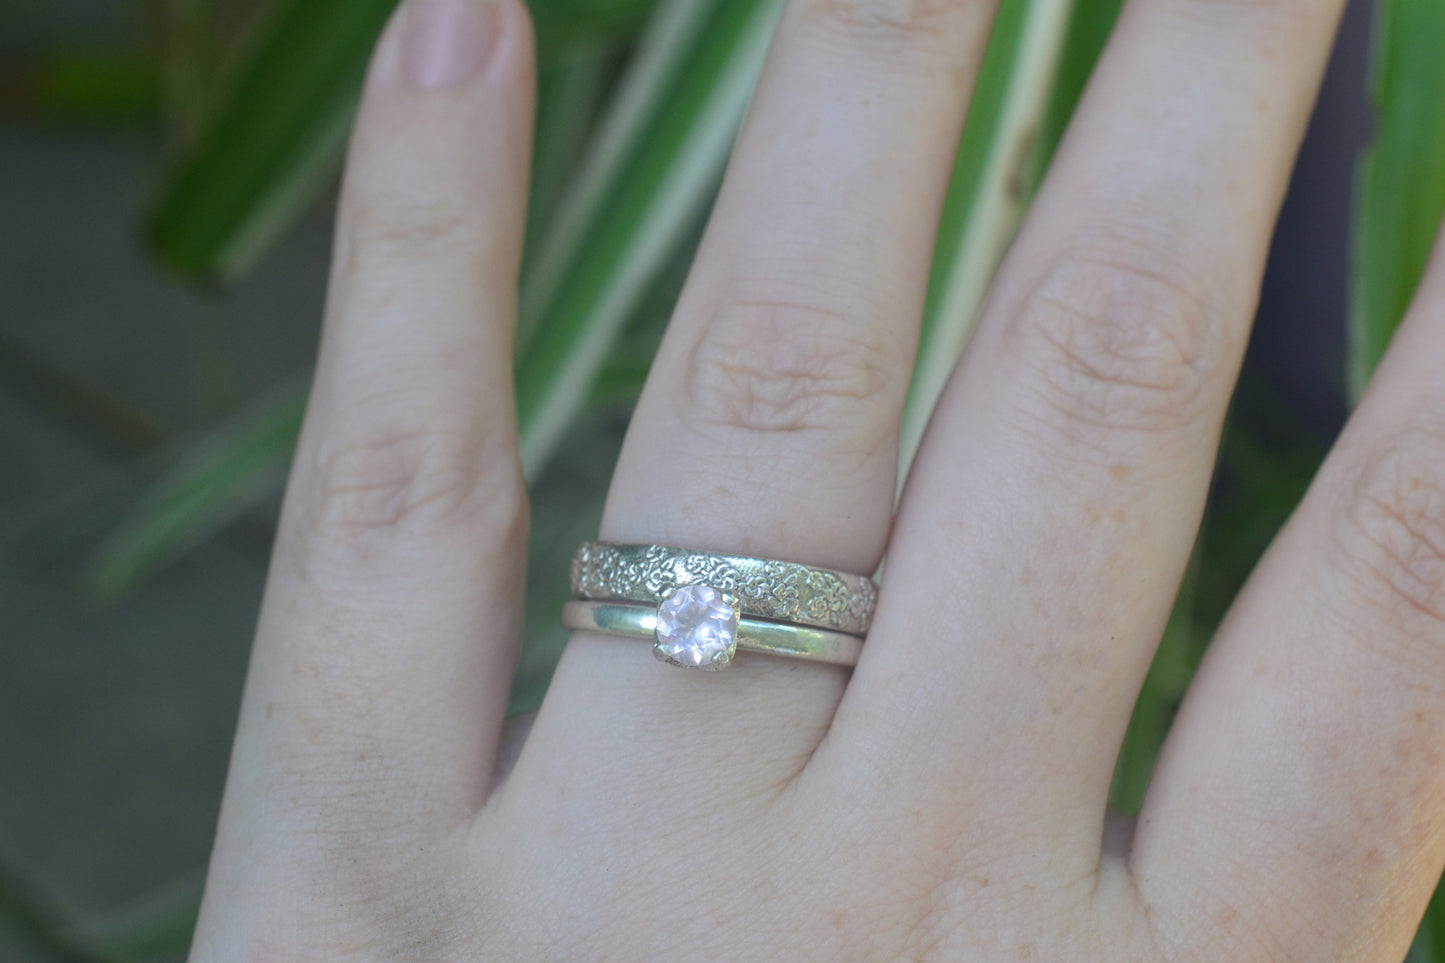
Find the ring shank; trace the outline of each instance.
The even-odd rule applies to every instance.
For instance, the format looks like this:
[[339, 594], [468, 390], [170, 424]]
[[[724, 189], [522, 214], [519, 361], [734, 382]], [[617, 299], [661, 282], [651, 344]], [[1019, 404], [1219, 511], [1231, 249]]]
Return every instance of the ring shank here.
[[[791, 625], [744, 617], [739, 621], [736, 646], [739, 650], [847, 666], [856, 665], [864, 641], [858, 636], [819, 628]], [[610, 635], [653, 641], [658, 616], [654, 606], [621, 602], [572, 601], [563, 605], [562, 626], [570, 630], [599, 632]]]

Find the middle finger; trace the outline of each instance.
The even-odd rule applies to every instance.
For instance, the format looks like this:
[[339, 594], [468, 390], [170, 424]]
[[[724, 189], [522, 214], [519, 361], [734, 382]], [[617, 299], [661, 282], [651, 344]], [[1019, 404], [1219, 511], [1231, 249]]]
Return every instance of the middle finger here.
[[[992, 9], [988, 0], [924, 3], [908, 0], [796, 0], [785, 12], [701, 248], [635, 413], [611, 488], [601, 534], [604, 539], [773, 558], [862, 574], [875, 569], [889, 531], [895, 481], [899, 419], [913, 358], [936, 225]], [[626, 753], [667, 754], [714, 732], [736, 740], [743, 725], [755, 731], [749, 752], [711, 761], [701, 780], [732, 764], [768, 783], [797, 770], [826, 728], [848, 671], [746, 653], [724, 673], [698, 673], [658, 665], [643, 642], [578, 634], [564, 655], [517, 771], [543, 756], [566, 768], [578, 759], [607, 757], [630, 788], [645, 789], [651, 762], [617, 764]]]

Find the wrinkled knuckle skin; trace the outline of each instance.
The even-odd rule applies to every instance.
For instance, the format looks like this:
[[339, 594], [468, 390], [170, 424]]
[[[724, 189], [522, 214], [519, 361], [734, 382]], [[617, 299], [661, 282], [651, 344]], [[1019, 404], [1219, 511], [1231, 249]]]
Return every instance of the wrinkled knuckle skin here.
[[1318, 23], [1318, 7], [1310, 0], [1169, 0], [1165, 8], [1188, 23], [1202, 27], [1237, 30], [1243, 25], [1248, 25], [1256, 35], [1265, 38], [1296, 37]]
[[815, 0], [803, 9], [825, 31], [847, 38], [867, 42], [897, 43], [950, 37], [963, 17], [976, 16], [979, 5], [968, 0]]
[[1406, 432], [1370, 456], [1343, 490], [1342, 504], [1332, 517], [1332, 552], [1343, 568], [1348, 598], [1364, 601], [1367, 610], [1366, 621], [1382, 619], [1405, 629], [1407, 636], [1419, 636], [1422, 620], [1427, 633], [1438, 636], [1445, 631], [1445, 431], [1417, 428]]
[[408, 264], [426, 260], [456, 258], [460, 252], [471, 256], [486, 246], [488, 240], [476, 224], [464, 217], [459, 207], [427, 204], [391, 199], [361, 199], [349, 203], [347, 212], [338, 225], [336, 263], [343, 277], [364, 277], [379, 270], [385, 271], [395, 264]]
[[364, 557], [399, 533], [444, 534], [461, 528], [488, 544], [506, 547], [524, 539], [528, 516], [527, 496], [515, 462], [514, 446], [505, 440], [489, 439], [476, 430], [454, 434], [434, 428], [373, 428], [359, 438], [321, 444], [315, 456], [311, 494], [305, 509], [307, 541], [335, 547], [348, 557]]
[[1005, 336], [1006, 353], [1017, 363], [1040, 404], [1035, 414], [1074, 437], [1082, 436], [1105, 443], [1118, 434], [1155, 433], [1179, 428], [1208, 410], [1214, 371], [1221, 351], [1221, 312], [1212, 304], [1166, 274], [1127, 261], [1072, 254], [1056, 262], [1028, 291]]
[[805, 303], [759, 299], [730, 300], [709, 322], [691, 354], [686, 379], [688, 413], [699, 428], [758, 434], [818, 435], [833, 440], [846, 439], [846, 446], [870, 450], [890, 435], [906, 364], [870, 318]]

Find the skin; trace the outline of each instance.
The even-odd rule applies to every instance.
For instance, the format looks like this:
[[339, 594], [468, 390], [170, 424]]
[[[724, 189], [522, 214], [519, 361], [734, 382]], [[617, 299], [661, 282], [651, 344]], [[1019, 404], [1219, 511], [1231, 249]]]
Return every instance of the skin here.
[[1107, 787], [1128, 717], [1190, 552], [1275, 217], [1339, 14], [1339, 0], [1131, 0], [1042, 191], [1000, 273], [979, 329], [940, 403], [895, 514], [896, 442], [935, 224], [992, 10], [984, 0], [794, 0], [788, 6], [707, 233], [627, 437], [600, 536], [781, 558], [863, 573], [889, 558], [876, 621], [855, 671], [746, 655], [724, 673], [661, 667], [643, 642], [578, 634], [512, 767], [496, 765], [518, 628], [528, 502], [518, 469], [509, 359], [533, 98], [530, 27], [518, 0], [406, 0], [377, 49], [352, 140], [317, 378], [281, 520], [193, 960], [797, 960], [1400, 961], [1445, 860], [1445, 260], [1437, 256], [1392, 351], [1304, 501], [1241, 594], [1190, 690], [1136, 823], [1107, 816]]

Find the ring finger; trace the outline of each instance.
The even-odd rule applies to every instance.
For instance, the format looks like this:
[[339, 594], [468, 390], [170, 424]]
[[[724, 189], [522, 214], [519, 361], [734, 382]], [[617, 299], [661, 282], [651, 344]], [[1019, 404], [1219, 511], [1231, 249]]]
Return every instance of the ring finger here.
[[1129, 0], [1025, 224], [1000, 271], [978, 330], [938, 407], [908, 482], [889, 555], [889, 582], [870, 646], [836, 718], [830, 745], [843, 758], [883, 758], [878, 783], [894, 807], [937, 813], [957, 827], [1012, 825], [1056, 875], [1067, 857], [1092, 879], [1114, 761], [1193, 545], [1228, 400], [1247, 338], [1269, 238], [1333, 36], [1338, 0], [1272, 0], [1239, 4], [1172, 0]]

